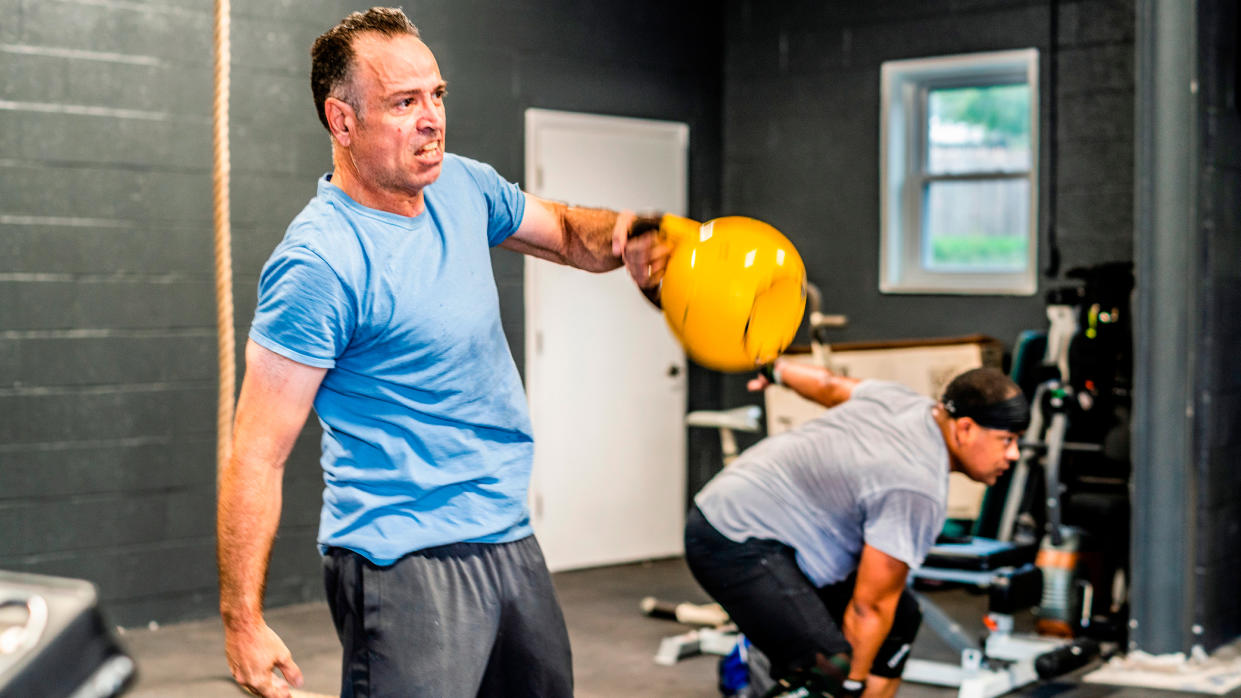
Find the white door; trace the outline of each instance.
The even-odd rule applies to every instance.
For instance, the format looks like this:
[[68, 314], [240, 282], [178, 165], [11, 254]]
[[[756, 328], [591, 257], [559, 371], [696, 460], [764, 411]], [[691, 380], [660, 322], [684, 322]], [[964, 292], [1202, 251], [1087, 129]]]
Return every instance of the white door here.
[[[528, 257], [525, 263], [526, 381], [535, 435], [535, 460], [530, 499], [534, 527], [552, 571], [681, 554], [686, 496], [685, 429], [686, 370], [684, 353], [670, 333], [661, 314], [640, 294], [623, 268], [600, 276]], [[530, 109], [526, 113], [526, 183], [532, 194], [572, 204], [682, 214], [686, 210], [688, 125], [683, 124]]]

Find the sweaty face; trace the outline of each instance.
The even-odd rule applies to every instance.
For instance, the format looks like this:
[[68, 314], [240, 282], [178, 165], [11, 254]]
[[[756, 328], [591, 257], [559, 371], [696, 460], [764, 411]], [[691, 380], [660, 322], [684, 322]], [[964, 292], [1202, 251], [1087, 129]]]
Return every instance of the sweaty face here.
[[956, 420], [957, 451], [956, 455], [959, 462], [959, 470], [972, 479], [987, 485], [993, 485], [996, 481], [1020, 456], [1019, 449], [1020, 434], [1006, 430], [992, 429], [980, 426], [970, 418]]
[[386, 194], [414, 196], [438, 177], [443, 159], [446, 119], [444, 103], [445, 85], [431, 50], [418, 39], [411, 36], [390, 37], [374, 34], [360, 37], [354, 43], [355, 56], [352, 80], [360, 110], [350, 134], [350, 155], [362, 181]]

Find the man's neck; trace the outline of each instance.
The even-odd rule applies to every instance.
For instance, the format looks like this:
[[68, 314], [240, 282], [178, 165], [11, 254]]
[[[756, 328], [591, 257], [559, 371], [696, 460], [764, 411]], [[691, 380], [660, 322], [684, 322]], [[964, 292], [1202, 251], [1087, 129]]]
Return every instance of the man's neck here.
[[932, 416], [938, 426], [945, 444], [948, 454], [949, 460], [948, 464], [950, 472], [954, 472], [959, 470], [959, 463], [954, 454], [954, 442], [955, 436], [951, 418], [940, 404], [937, 404], [932, 407]]
[[416, 217], [425, 210], [423, 191], [419, 189], [415, 195], [411, 195], [378, 188], [362, 179], [352, 164], [347, 150], [341, 149], [336, 153], [335, 166], [330, 179], [333, 185], [337, 186], [356, 202], [366, 207], [408, 217]]

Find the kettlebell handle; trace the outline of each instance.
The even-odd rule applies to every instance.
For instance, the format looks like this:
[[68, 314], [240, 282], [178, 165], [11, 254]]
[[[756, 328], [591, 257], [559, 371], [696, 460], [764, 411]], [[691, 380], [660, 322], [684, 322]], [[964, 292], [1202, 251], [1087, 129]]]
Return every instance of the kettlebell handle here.
[[700, 229], [701, 224], [694, 220], [671, 214], [665, 214], [659, 217], [651, 216], [638, 216], [631, 225], [629, 237], [633, 238], [651, 232], [657, 232], [674, 245]]

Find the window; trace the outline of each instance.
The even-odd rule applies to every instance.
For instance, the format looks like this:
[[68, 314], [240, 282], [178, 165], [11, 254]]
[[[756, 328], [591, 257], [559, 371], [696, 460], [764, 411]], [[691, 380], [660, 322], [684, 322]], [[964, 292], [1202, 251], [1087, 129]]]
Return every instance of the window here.
[[880, 291], [891, 293], [943, 293], [1032, 295], [1037, 289], [1037, 252], [1038, 50], [1025, 50], [885, 62], [882, 67], [881, 162], [881, 257]]

